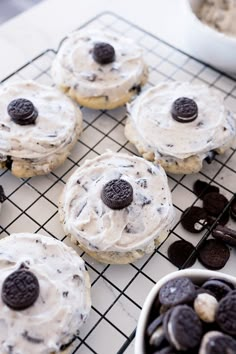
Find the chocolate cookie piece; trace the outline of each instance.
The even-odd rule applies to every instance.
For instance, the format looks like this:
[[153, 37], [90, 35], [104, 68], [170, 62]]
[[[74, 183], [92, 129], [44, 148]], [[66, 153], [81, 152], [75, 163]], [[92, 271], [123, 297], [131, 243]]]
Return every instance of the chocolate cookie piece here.
[[178, 305], [172, 309], [168, 322], [167, 327], [168, 337], [172, 346], [178, 350], [183, 350], [183, 351], [195, 348], [199, 345], [201, 340], [202, 334], [202, 325], [200, 320], [194, 310], [190, 307], [186, 305]]
[[222, 194], [215, 192], [211, 192], [213, 193], [208, 193], [204, 196], [203, 201], [203, 208], [211, 215], [215, 216], [219, 216], [228, 203], [228, 202], [227, 198], [223, 195]]
[[196, 195], [201, 199], [203, 199], [206, 194], [214, 192], [215, 193], [219, 193], [219, 188], [217, 186], [211, 185], [205, 182], [206, 181], [196, 180], [193, 186], [193, 190]]
[[202, 231], [205, 227], [207, 222], [207, 214], [205, 210], [204, 209], [197, 206], [193, 206], [188, 208], [184, 211], [180, 221], [183, 227], [188, 231], [192, 233], [198, 233]]
[[[174, 265], [180, 268], [181, 268], [190, 256], [195, 250], [195, 248], [191, 243], [184, 240], [180, 240], [173, 242], [168, 248], [167, 253], [170, 260]], [[187, 267], [190, 267], [195, 263], [196, 259], [196, 253], [194, 253], [188, 262]]]
[[92, 52], [93, 59], [98, 63], [103, 65], [106, 64], [113, 62], [115, 59], [115, 51], [112, 45], [108, 44], [110, 43], [99, 42], [94, 45]]
[[217, 154], [218, 156], [218, 153], [216, 151], [212, 150], [208, 152], [207, 155], [204, 160], [209, 164], [211, 164], [214, 159]]
[[230, 256], [230, 252], [228, 247], [222, 242], [218, 240], [212, 239], [210, 239], [205, 241], [198, 251], [198, 259], [206, 268], [214, 270], [218, 270], [224, 267]]
[[8, 113], [11, 118], [16, 124], [23, 125], [34, 124], [36, 119], [38, 115], [38, 112], [31, 101], [27, 99], [22, 98], [18, 98], [10, 102], [7, 108]]
[[230, 206], [230, 215], [235, 222], [236, 220], [236, 199], [235, 197]]
[[212, 231], [212, 235], [214, 238], [224, 242], [233, 247], [236, 247], [236, 231], [225, 226], [219, 225], [217, 225]]
[[214, 293], [215, 298], [219, 301], [229, 292], [232, 290], [228, 285], [220, 280], [213, 279], [209, 279], [211, 280], [208, 280], [202, 284], [202, 288], [209, 290], [213, 295]]
[[176, 278], [169, 281], [162, 286], [159, 292], [159, 300], [161, 304], [169, 306], [175, 306], [181, 304], [186, 304], [190, 303], [194, 300], [196, 293], [195, 287], [191, 280], [185, 277], [179, 277], [181, 278]]
[[122, 179], [115, 179], [110, 181], [104, 186], [102, 190], [101, 197], [103, 201], [109, 208], [114, 209], [122, 209], [128, 206], [132, 203], [133, 199], [133, 189], [129, 182], [126, 181]]
[[12, 309], [17, 310], [22, 310], [26, 309], [34, 304], [37, 299], [39, 295], [39, 284], [38, 280], [35, 275], [31, 272], [25, 269], [20, 269], [10, 274], [4, 281], [2, 287], [2, 300], [6, 305]]
[[197, 118], [198, 114], [198, 107], [195, 101], [192, 99], [185, 97], [180, 97], [173, 102], [171, 109], [171, 114], [173, 118], [177, 121], [182, 123], [186, 123], [191, 122]]
[[236, 353], [236, 340], [229, 336], [220, 332], [216, 331], [211, 331], [207, 333], [203, 337], [199, 351], [199, 354], [231, 354]]
[[230, 295], [230, 294], [226, 296], [219, 302], [219, 305], [216, 314], [216, 321], [222, 331], [228, 334], [235, 336], [236, 334], [236, 295]]
[[0, 184], [0, 203], [3, 203], [6, 199], [6, 197], [2, 186]]

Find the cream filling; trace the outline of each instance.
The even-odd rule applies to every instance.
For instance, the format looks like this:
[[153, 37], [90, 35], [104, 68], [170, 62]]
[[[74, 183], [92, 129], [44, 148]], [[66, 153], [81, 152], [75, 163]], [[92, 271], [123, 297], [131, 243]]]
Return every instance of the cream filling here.
[[[161, 232], [170, 228], [174, 217], [174, 212], [166, 175], [163, 169], [141, 158], [119, 153], [108, 152], [92, 160], [88, 160], [79, 168], [74, 173], [67, 182], [64, 191], [62, 199], [62, 206], [65, 220], [64, 225], [66, 231], [73, 236], [83, 245], [88, 249], [92, 251], [104, 251], [127, 252], [139, 249], [150, 252], [155, 248], [154, 241]], [[123, 179], [129, 182], [133, 188], [133, 202], [126, 208], [119, 210], [112, 210], [104, 204], [101, 198], [101, 190], [108, 181], [119, 178]]]
[[27, 309], [20, 311], [11, 310], [8, 306], [3, 303], [0, 296], [0, 341], [1, 353], [12, 354], [24, 354], [29, 353], [48, 354], [59, 350], [61, 345], [69, 342], [77, 332], [79, 328], [87, 318], [91, 306], [90, 299], [90, 284], [83, 260], [77, 254], [74, 250], [61, 242], [45, 236], [25, 233], [27, 234], [14, 234], [1, 240], [0, 243], [1, 248], [0, 259], [0, 282], [1, 286], [7, 276], [18, 269], [22, 263], [28, 266], [30, 271], [34, 273], [38, 279], [40, 287], [40, 293], [38, 298], [34, 304]]
[[[82, 116], [80, 110], [76, 107], [72, 101], [55, 88], [44, 86], [32, 81], [22, 81], [1, 87], [0, 92], [0, 159], [5, 160], [6, 156], [10, 156], [14, 159], [39, 160], [46, 160], [55, 154], [61, 154], [71, 142], [76, 138]], [[15, 123], [8, 114], [7, 107], [12, 100], [18, 98], [25, 98], [30, 100], [34, 105], [38, 111], [38, 116], [34, 124], [22, 126]]]
[[[97, 30], [80, 30], [69, 35], [62, 45], [52, 65], [52, 75], [55, 82], [58, 86], [69, 87], [76, 91], [79, 96], [86, 97], [97, 97], [104, 96], [107, 100], [109, 99], [114, 101], [119, 99], [119, 97], [129, 93], [130, 90], [141, 82], [143, 77], [145, 65], [142, 53], [142, 49], [135, 44], [132, 40], [119, 36], [113, 33], [96, 31]], [[111, 44], [115, 50], [115, 61], [111, 63], [103, 65], [96, 62], [92, 56], [92, 50], [96, 42], [105, 42]]]
[[[165, 157], [171, 157], [177, 159], [184, 159], [197, 154], [201, 160], [205, 158], [208, 152], [223, 146], [230, 142], [236, 135], [235, 119], [231, 113], [224, 107], [223, 99], [211, 89], [204, 85], [176, 82], [170, 83], [162, 83], [146, 91], [141, 95], [128, 107], [131, 123], [135, 128], [138, 134], [139, 139], [147, 149], [154, 151], [156, 158]], [[187, 123], [180, 123], [173, 118], [170, 112], [172, 103], [179, 97], [186, 97], [194, 99], [198, 106], [198, 116], [194, 121]]]

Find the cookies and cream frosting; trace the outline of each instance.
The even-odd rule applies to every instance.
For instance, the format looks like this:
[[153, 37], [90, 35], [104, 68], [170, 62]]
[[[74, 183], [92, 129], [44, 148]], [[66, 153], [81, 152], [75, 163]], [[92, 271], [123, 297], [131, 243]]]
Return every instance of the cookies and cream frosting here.
[[[61, 154], [76, 138], [81, 129], [82, 120], [82, 116], [80, 111], [71, 100], [61, 93], [58, 89], [51, 87], [39, 84], [33, 81], [20, 81], [13, 83], [4, 85], [0, 87], [0, 161], [4, 161], [9, 155], [13, 160], [22, 159], [37, 161], [50, 159], [53, 155]], [[7, 109], [9, 102], [19, 98], [24, 98], [30, 100], [38, 111], [38, 116], [34, 124], [22, 125], [16, 124], [9, 115]]]
[[[115, 101], [119, 97], [127, 93], [142, 81], [145, 66], [142, 54], [142, 49], [131, 40], [107, 31], [89, 30], [80, 30], [70, 34], [62, 44], [56, 57], [52, 65], [52, 75], [55, 82], [58, 86], [66, 88], [72, 88], [77, 92], [79, 96], [86, 97], [100, 97], [102, 96]], [[114, 47], [115, 53], [115, 61], [111, 63], [103, 65], [96, 62], [93, 58], [92, 52], [95, 44], [102, 42], [108, 43]]]
[[198, 15], [201, 21], [213, 28], [228, 35], [236, 36], [236, 0], [204, 0], [200, 8]]
[[[173, 209], [170, 191], [167, 182], [167, 177], [161, 166], [155, 166], [151, 163], [141, 158], [120, 153], [106, 152], [100, 156], [87, 161], [79, 168], [74, 173], [68, 180], [63, 193], [61, 201], [61, 212], [63, 215], [65, 231], [69, 234], [88, 250], [93, 251], [122, 252], [127, 252], [140, 249], [148, 253], [154, 250], [154, 241], [162, 231], [167, 231], [171, 226], [173, 219]], [[133, 188], [133, 201], [129, 206], [119, 210], [114, 210], [105, 205], [101, 198], [101, 193], [105, 184], [114, 179], [122, 179], [128, 182]]]
[[61, 242], [49, 237], [36, 234], [20, 233], [22, 234], [14, 234], [1, 240], [0, 243], [0, 285], [1, 289], [4, 281], [9, 275], [20, 268], [22, 264], [26, 267], [37, 277], [40, 289], [39, 296], [35, 303], [27, 309], [19, 311], [13, 310], [3, 303], [0, 296], [0, 345], [2, 354], [24, 354], [28, 353], [47, 354], [59, 351], [62, 344], [67, 344], [78, 331], [78, 329], [86, 319], [90, 310], [91, 305], [90, 300], [90, 284], [88, 275], [83, 261], [72, 248], [70, 248]]
[[[225, 107], [223, 103], [223, 98], [216, 93], [213, 89], [209, 88], [205, 85], [200, 85], [183, 82], [166, 82], [149, 89], [137, 98], [132, 104], [128, 106], [129, 114], [129, 119], [139, 139], [146, 147], [147, 151], [153, 151], [157, 160], [161, 157], [168, 157], [176, 159], [184, 159], [197, 154], [202, 161], [205, 158], [208, 152], [228, 144], [235, 136], [236, 132], [236, 126], [235, 119], [231, 113]], [[198, 107], [198, 115], [196, 119], [191, 122], [185, 123], [179, 122], [172, 117], [171, 110], [172, 103], [179, 97], [187, 97], [194, 100]]]

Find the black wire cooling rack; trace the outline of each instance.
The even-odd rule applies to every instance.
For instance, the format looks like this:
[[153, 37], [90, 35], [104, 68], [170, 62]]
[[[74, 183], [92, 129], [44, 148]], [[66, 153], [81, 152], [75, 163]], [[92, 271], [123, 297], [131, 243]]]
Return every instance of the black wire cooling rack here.
[[[167, 254], [168, 246], [176, 240], [183, 239], [192, 243], [198, 249], [204, 240], [210, 236], [212, 227], [196, 235], [191, 234], [184, 230], [179, 221], [183, 211], [191, 205], [202, 205], [200, 201], [193, 192], [193, 184], [198, 178], [220, 188], [220, 192], [228, 198], [229, 202], [222, 214], [229, 208], [235, 194], [236, 162], [235, 146], [231, 148], [222, 156], [217, 155], [211, 164], [204, 163], [204, 168], [200, 173], [192, 175], [168, 175], [176, 214], [175, 224], [168, 237], [154, 253], [132, 264], [119, 266], [113, 265], [103, 265], [95, 261], [75, 247], [64, 234], [59, 222], [57, 208], [58, 198], [64, 185], [71, 174], [85, 159], [94, 157], [108, 149], [118, 152], [138, 153], [135, 149], [126, 139], [123, 132], [126, 116], [126, 111], [125, 107], [109, 111], [93, 111], [82, 107], [84, 122], [84, 130], [81, 137], [70, 156], [62, 166], [48, 175], [24, 179], [17, 179], [7, 170], [1, 171], [0, 182], [4, 187], [7, 198], [3, 205], [0, 217], [0, 225], [1, 237], [17, 232], [34, 232], [52, 236], [75, 248], [85, 261], [91, 278], [92, 286], [92, 301], [93, 305], [89, 319], [73, 342], [71, 348], [71, 353], [80, 353], [87, 354], [91, 353], [104, 354], [122, 353], [129, 354], [133, 353], [135, 330], [140, 311], [145, 298], [152, 287], [162, 276], [178, 269], [169, 260]], [[147, 87], [152, 86], [161, 81], [172, 80], [179, 80], [204, 83], [213, 87], [224, 97], [226, 106], [236, 111], [236, 81], [231, 77], [189, 56], [165, 42], [115, 14], [106, 12], [97, 16], [81, 27], [93, 27], [100, 28], [122, 34], [135, 40], [144, 50], [145, 57], [150, 71]], [[44, 84], [53, 84], [50, 74], [50, 66], [56, 54], [56, 50], [48, 49], [5, 78], [1, 83], [13, 81], [20, 79], [33, 79]], [[222, 271], [236, 276], [235, 264], [236, 260], [235, 250], [231, 249], [231, 255], [227, 264]], [[227, 225], [235, 229], [236, 223], [231, 219]], [[193, 268], [203, 268], [196, 261]]]

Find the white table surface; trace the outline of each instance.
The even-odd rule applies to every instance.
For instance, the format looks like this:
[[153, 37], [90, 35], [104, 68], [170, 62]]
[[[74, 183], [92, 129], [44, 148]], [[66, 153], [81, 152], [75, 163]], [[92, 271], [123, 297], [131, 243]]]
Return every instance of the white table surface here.
[[2, 79], [36, 55], [48, 48], [56, 48], [61, 38], [67, 33], [75, 29], [94, 16], [104, 11], [112, 11], [137, 24], [141, 27], [183, 50], [189, 52], [184, 42], [184, 20], [181, 5], [183, 0], [113, 0], [44, 0], [43, 2], [0, 26], [0, 80]]

